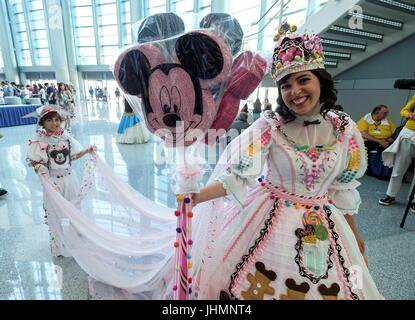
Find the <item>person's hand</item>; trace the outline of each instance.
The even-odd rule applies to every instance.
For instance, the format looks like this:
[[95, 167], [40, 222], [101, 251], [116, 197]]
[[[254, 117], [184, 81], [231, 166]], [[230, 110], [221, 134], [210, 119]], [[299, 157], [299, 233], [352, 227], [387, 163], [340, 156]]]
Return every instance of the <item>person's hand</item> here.
[[95, 153], [97, 151], [97, 147], [94, 145], [89, 147], [86, 149], [87, 154], [88, 153]]
[[386, 140], [379, 140], [379, 142], [378, 142], [382, 147], [386, 149], [388, 146], [389, 148], [390, 143]]
[[47, 176], [49, 175], [49, 171], [47, 167], [42, 164], [36, 164], [34, 168], [36, 173], [41, 176]]

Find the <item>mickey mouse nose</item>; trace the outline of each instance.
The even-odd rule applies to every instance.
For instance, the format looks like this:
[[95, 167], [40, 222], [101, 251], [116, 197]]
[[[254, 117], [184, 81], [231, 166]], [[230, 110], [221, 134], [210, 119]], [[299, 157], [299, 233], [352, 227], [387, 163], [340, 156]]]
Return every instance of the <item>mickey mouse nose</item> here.
[[163, 122], [164, 122], [166, 126], [171, 127], [176, 127], [176, 123], [177, 121], [181, 121], [181, 118], [176, 114], [169, 114], [163, 117]]

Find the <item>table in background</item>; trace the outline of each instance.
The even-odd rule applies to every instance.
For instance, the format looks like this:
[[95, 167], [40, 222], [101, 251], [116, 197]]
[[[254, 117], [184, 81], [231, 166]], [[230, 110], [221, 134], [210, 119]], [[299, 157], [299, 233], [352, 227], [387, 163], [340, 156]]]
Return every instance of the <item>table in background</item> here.
[[37, 119], [32, 117], [33, 118], [22, 118], [23, 116], [28, 114], [36, 110], [36, 109], [42, 105], [7, 105], [3, 106], [0, 106], [0, 127], [7, 127], [24, 125], [35, 124], [37, 123]]

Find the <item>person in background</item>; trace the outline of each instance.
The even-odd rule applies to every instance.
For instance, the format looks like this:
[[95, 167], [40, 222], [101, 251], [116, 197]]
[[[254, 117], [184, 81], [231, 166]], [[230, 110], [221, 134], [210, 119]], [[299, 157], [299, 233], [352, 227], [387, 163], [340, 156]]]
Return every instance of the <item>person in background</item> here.
[[115, 91], [116, 102], [119, 103], [119, 98], [120, 100], [121, 93], [118, 87], [117, 87]]
[[47, 91], [48, 100], [49, 104], [56, 105], [57, 103], [56, 97], [57, 93], [57, 91], [55, 86], [56, 85], [52, 83], [51, 85], [47, 87], [46, 91]]
[[264, 112], [265, 110], [269, 110], [272, 111], [272, 104], [270, 103], [268, 98], [265, 98], [263, 104], [264, 108]]
[[257, 98], [253, 105], [254, 106], [253, 111], [253, 121], [255, 121], [260, 117], [262, 110], [262, 105], [259, 98]]
[[368, 155], [368, 166], [366, 174], [384, 180], [389, 180], [392, 172], [391, 169], [383, 165], [382, 160], [382, 152], [394, 141], [391, 137], [396, 129], [396, 126], [388, 116], [389, 108], [384, 105], [378, 105], [371, 111], [373, 112], [367, 114], [358, 121], [357, 125], [364, 139]]
[[89, 89], [90, 99], [91, 103], [93, 100], [94, 92], [94, 88], [93, 90], [92, 86], [91, 85]]
[[[396, 197], [401, 187], [403, 178], [415, 155], [415, 95], [409, 101], [405, 107], [401, 110], [400, 115], [408, 120], [392, 145], [383, 152], [383, 158], [385, 165], [393, 166], [393, 169], [391, 177], [385, 197], [379, 200], [379, 204], [386, 206], [396, 203]], [[415, 204], [412, 202], [410, 210], [415, 213]], [[415, 175], [414, 175], [409, 193], [411, 191], [415, 182]]]

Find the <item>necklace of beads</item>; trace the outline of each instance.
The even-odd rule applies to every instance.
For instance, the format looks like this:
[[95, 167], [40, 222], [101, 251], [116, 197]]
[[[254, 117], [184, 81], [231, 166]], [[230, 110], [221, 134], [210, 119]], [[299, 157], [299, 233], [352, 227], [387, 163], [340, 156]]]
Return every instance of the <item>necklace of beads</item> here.
[[[302, 163], [301, 167], [304, 171], [302, 180], [305, 186], [308, 191], [315, 189], [316, 183], [320, 181], [322, 174], [326, 169], [326, 164], [330, 161], [329, 152], [333, 150], [334, 146], [339, 142], [343, 142], [344, 140], [339, 131], [340, 125], [335, 119], [330, 117], [331, 122], [335, 125], [335, 129], [334, 133], [335, 137], [329, 144], [316, 146], [306, 145], [301, 145], [292, 140], [281, 127], [280, 121], [274, 117], [276, 128], [284, 137], [291, 146]], [[311, 169], [304, 155], [306, 155], [312, 162]], [[316, 164], [319, 159], [321, 160], [320, 164]], [[321, 156], [324, 152], [322, 160]]]

